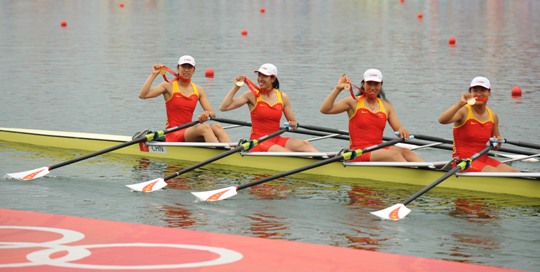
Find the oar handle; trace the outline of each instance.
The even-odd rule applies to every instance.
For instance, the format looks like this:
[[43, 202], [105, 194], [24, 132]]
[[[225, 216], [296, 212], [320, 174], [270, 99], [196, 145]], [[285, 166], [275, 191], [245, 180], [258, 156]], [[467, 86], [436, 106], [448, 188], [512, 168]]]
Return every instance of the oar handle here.
[[90, 158], [103, 154], [119, 149], [138, 143], [143, 142], [149, 141], [155, 138], [156, 135], [162, 136], [168, 133], [186, 128], [194, 125], [198, 123], [198, 121], [194, 121], [175, 127], [168, 129], [164, 131], [162, 130], [153, 132], [136, 138], [130, 141], [98, 151], [89, 154], [70, 160], [53, 165], [48, 168], [51, 170], [64, 166], [84, 160]]

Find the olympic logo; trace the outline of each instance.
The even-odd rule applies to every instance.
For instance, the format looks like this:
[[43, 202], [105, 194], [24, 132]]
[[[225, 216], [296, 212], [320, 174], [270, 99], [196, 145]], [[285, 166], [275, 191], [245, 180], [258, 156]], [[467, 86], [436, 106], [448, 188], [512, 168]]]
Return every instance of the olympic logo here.
[[[66, 244], [82, 240], [85, 236], [84, 234], [76, 231], [58, 228], [26, 226], [0, 226], [0, 231], [3, 229], [12, 229], [38, 231], [50, 232], [62, 235], [59, 239], [46, 242], [37, 243], [27, 242], [4, 242], [0, 241], [0, 250], [4, 249], [41, 248], [47, 248], [27, 254], [26, 258], [29, 262], [0, 264], [0, 268], [13, 268], [34, 266], [47, 265], [68, 268], [90, 269], [101, 270], [110, 270], [133, 269], [131, 270], [193, 268], [220, 265], [235, 262], [240, 260], [244, 257], [241, 253], [228, 249], [215, 247], [183, 244], [138, 243], [89, 244], [70, 246]], [[174, 248], [212, 252], [220, 257], [213, 260], [189, 263], [146, 265], [100, 265], [73, 263], [73, 261], [80, 260], [93, 254], [89, 249], [96, 248], [106, 248], [123, 247]], [[51, 255], [61, 252], [68, 252], [64, 256], [52, 259]]]

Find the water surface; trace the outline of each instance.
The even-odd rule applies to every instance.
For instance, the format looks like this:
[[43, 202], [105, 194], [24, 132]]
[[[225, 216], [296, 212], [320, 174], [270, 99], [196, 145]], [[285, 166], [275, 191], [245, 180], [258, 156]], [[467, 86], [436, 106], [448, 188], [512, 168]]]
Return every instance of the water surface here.
[[[238, 73], [254, 78], [252, 71], [268, 61], [277, 65], [282, 89], [291, 97], [299, 123], [346, 129], [346, 115], [321, 115], [318, 107], [343, 73], [348, 73], [358, 85], [364, 70], [374, 67], [381, 69], [384, 76], [384, 89], [403, 123], [411, 133], [451, 138], [451, 126], [438, 125], [437, 116], [460, 98], [473, 76], [484, 75], [492, 81], [492, 94], [488, 105], [499, 114], [501, 133], [509, 139], [534, 143], [540, 132], [536, 116], [540, 113], [540, 84], [538, 80], [540, 45], [540, 5], [538, 1], [464, 1], [302, 1], [214, 1], [124, 1], [126, 7], [120, 8], [117, 1], [22, 1], [0, 0], [0, 43], [2, 95], [0, 126], [129, 135], [146, 128], [161, 129], [166, 121], [162, 99], [140, 100], [136, 95], [155, 62], [173, 67], [181, 55], [190, 54], [197, 60], [197, 71], [193, 80], [206, 89], [216, 110]], [[407, 219], [397, 222], [380, 221], [368, 212], [393, 204], [417, 191], [417, 187], [375, 182], [297, 175], [242, 191], [232, 199], [215, 203], [196, 202], [189, 192], [246, 183], [274, 173], [245, 171], [210, 165], [179, 177], [165, 190], [150, 194], [138, 194], [125, 189], [124, 184], [156, 178], [190, 165], [186, 162], [106, 155], [55, 170], [47, 177], [29, 182], [2, 179], [0, 183], [0, 206], [8, 208], [288, 240], [316, 243], [529, 270], [539, 267], [538, 231], [540, 206], [539, 200], [436, 189], [410, 204], [413, 212]], [[74, 151], [42, 149], [0, 142], [0, 173], [22, 171], [67, 160], [83, 154]], [[313, 141], [321, 151], [338, 151], [348, 144], [337, 140]], [[431, 149], [418, 152], [428, 160], [445, 160], [451, 155], [446, 151]], [[220, 117], [248, 121], [248, 110], [243, 108], [234, 111], [218, 113]], [[233, 129], [229, 132], [235, 141], [248, 136], [248, 129]], [[521, 169], [538, 171], [538, 164], [520, 162], [513, 165]], [[522, 87], [523, 97], [515, 98], [510, 95], [514, 86]], [[210, 67], [215, 71], [215, 78], [204, 78], [204, 71]], [[456, 37], [456, 46], [448, 46], [449, 37]], [[67, 20], [67, 28], [59, 27], [62, 20]], [[249, 31], [247, 37], [240, 34], [242, 29]]]

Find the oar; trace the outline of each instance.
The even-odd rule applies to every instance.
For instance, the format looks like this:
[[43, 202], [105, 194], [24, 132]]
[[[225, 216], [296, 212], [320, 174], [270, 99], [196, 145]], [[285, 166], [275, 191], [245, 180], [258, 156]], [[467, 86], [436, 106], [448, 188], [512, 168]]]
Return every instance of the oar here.
[[317, 126], [316, 126], [300, 124], [297, 126], [307, 129], [312, 130], [325, 132], [329, 133], [345, 135], [349, 135], [349, 132], [345, 130], [333, 129]]
[[[412, 150], [420, 148], [430, 147], [434, 147], [440, 149], [448, 150], [452, 150], [452, 146], [442, 146], [446, 143], [452, 144], [451, 139], [445, 142], [441, 142], [428, 144], [422, 142], [414, 140], [417, 139], [421, 139], [414, 134], [414, 139], [409, 139], [408, 143], [416, 145], [420, 145], [420, 147], [416, 147]], [[301, 124], [298, 124], [299, 127], [314, 131], [319, 131], [323, 132], [336, 134], [349, 136], [349, 132], [346, 130], [334, 129], [317, 126]], [[387, 141], [393, 139], [384, 135], [383, 140]], [[336, 137], [334, 138], [344, 139], [344, 136], [342, 137]], [[433, 139], [428, 141], [434, 141]], [[423, 140], [428, 140], [427, 138]], [[429, 136], [425, 136], [426, 138]]]
[[309, 142], [325, 139], [335, 137], [340, 135], [338, 134], [329, 134], [325, 136], [316, 137], [308, 139], [305, 140], [308, 142]]
[[408, 198], [405, 202], [396, 204], [392, 206], [379, 211], [371, 212], [371, 214], [375, 215], [383, 219], [387, 219], [396, 221], [402, 219], [412, 211], [405, 206], [407, 205], [451, 176], [455, 174], [459, 171], [469, 168], [471, 163], [476, 159], [481, 156], [489, 152], [493, 147], [497, 145], [497, 141], [493, 139], [486, 143], [487, 147], [475, 154], [469, 158], [461, 161], [453, 168], [435, 181], [414, 194]]
[[240, 144], [235, 148], [228, 151], [222, 153], [216, 156], [191, 166], [169, 175], [163, 178], [158, 178], [148, 181], [140, 183], [127, 185], [125, 185], [135, 191], [148, 192], [152, 192], [160, 189], [166, 186], [167, 184], [165, 181], [173, 178], [190, 171], [215, 161], [233, 154], [240, 151], [244, 150], [246, 151], [251, 149], [260, 143], [264, 141], [277, 136], [283, 133], [289, 129], [287, 128], [283, 128], [275, 132], [254, 140], [246, 141]]
[[398, 138], [381, 144], [361, 149], [349, 151], [346, 151], [334, 157], [330, 158], [311, 164], [264, 178], [260, 180], [235, 187], [235, 186], [210, 191], [196, 192], [191, 192], [199, 199], [205, 201], [216, 201], [225, 199], [233, 196], [237, 194], [237, 191], [263, 183], [304, 171], [321, 166], [337, 161], [354, 159], [356, 156], [389, 146], [405, 140], [401, 138]]
[[[253, 125], [250, 122], [240, 121], [224, 118], [212, 118], [211, 120], [217, 121], [218, 122], [232, 124], [250, 127]], [[311, 131], [299, 128], [290, 132], [294, 133], [303, 134], [309, 135], [320, 136], [327, 136], [331, 134]], [[339, 135], [334, 135], [332, 138], [340, 139], [349, 141], [348, 133], [347, 136], [346, 136], [341, 133], [334, 133]], [[288, 126], [288, 123], [286, 121], [285, 126]]]
[[529, 148], [540, 149], [540, 145], [536, 144], [523, 142], [519, 141], [510, 141], [507, 139], [505, 139], [505, 142], [514, 145]]
[[540, 155], [540, 153], [537, 154], [525, 156], [523, 155], [512, 155], [516, 157], [510, 159], [504, 160], [501, 162], [506, 163], [516, 161], [525, 161], [534, 162], [538, 162], [538, 159], [534, 159], [535, 157], [539, 157]]
[[[415, 138], [417, 139], [430, 141], [439, 142], [450, 144], [453, 144], [453, 140], [436, 137], [423, 135], [415, 134]], [[515, 154], [533, 155], [535, 154], [534, 152], [526, 151], [515, 149], [504, 147], [500, 147], [497, 151], [514, 153]], [[511, 143], [505, 140], [503, 142], [507, 143]]]
[[219, 118], [215, 117], [217, 118], [212, 118], [210, 119], [219, 122], [231, 124], [250, 127], [252, 126], [252, 124], [248, 122], [235, 120], [231, 119], [223, 118]]
[[145, 135], [140, 136], [130, 141], [98, 151], [73, 159], [60, 163], [47, 167], [43, 167], [32, 170], [25, 171], [16, 173], [9, 173], [7, 174], [9, 177], [21, 180], [32, 180], [47, 175], [51, 170], [84, 160], [90, 158], [138, 143], [145, 142], [157, 139], [169, 133], [190, 127], [194, 125], [198, 124], [198, 121], [193, 121], [188, 123], [165, 130], [154, 131]]

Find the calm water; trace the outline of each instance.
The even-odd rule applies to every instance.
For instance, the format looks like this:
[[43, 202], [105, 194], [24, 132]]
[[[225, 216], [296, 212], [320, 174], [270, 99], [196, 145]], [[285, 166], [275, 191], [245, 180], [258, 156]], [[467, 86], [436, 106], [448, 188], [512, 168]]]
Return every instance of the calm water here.
[[[216, 110], [238, 73], [254, 77], [251, 72], [267, 61], [277, 65], [282, 90], [288, 93], [300, 123], [346, 129], [346, 115], [320, 115], [319, 106], [343, 72], [348, 73], [357, 85], [364, 70], [375, 66], [383, 71], [387, 96], [396, 108], [401, 120], [412, 133], [451, 138], [451, 127], [437, 124], [437, 116], [457, 100], [474, 76], [483, 75], [491, 79], [493, 96], [489, 106], [499, 113], [502, 135], [513, 140], [535, 142], [540, 132], [537, 117], [540, 112], [540, 58], [540, 2], [520, 0], [510, 1], [372, 1], [218, 1], [124, 1], [125, 8], [118, 7], [119, 1], [18, 1], [0, 0], [0, 42], [2, 98], [0, 126], [130, 135], [145, 128], [161, 129], [165, 122], [164, 104], [161, 99], [139, 100], [137, 93], [154, 63], [162, 63], [173, 68], [180, 55], [189, 54], [196, 58], [198, 70], [193, 80], [206, 89]], [[367, 213], [407, 197], [420, 188], [367, 181], [357, 182], [298, 175], [249, 189], [232, 199], [216, 203], [196, 203], [189, 192], [245, 183], [272, 173], [241, 172], [216, 165], [205, 167], [176, 179], [169, 189], [151, 194], [137, 194], [125, 189], [124, 184], [158, 177], [190, 165], [186, 162], [153, 160], [149, 161], [117, 156], [104, 156], [58, 169], [45, 178], [30, 182], [1, 180], [0, 203], [1, 207], [271, 238], [341, 246], [529, 270], [539, 270], [540, 201], [436, 189], [410, 205], [414, 212], [405, 220], [397, 222], [380, 221]], [[48, 151], [0, 142], [0, 174], [31, 169], [70, 159], [81, 154], [63, 150]], [[321, 151], [337, 151], [346, 146], [345, 142], [325, 140], [313, 142]], [[450, 154], [436, 150], [423, 150], [420, 154], [428, 160], [445, 160]], [[229, 119], [248, 120], [247, 108], [218, 114]], [[234, 129], [229, 131], [234, 140], [248, 136], [246, 129]], [[516, 163], [520, 169], [539, 171], [538, 163]], [[511, 98], [513, 86], [520, 86], [524, 92], [522, 98]], [[215, 78], [204, 78], [206, 68], [214, 68]], [[456, 46], [448, 46], [449, 37], [456, 37]], [[67, 20], [67, 28], [59, 27], [62, 20]], [[240, 34], [242, 29], [249, 31], [247, 37]]]

